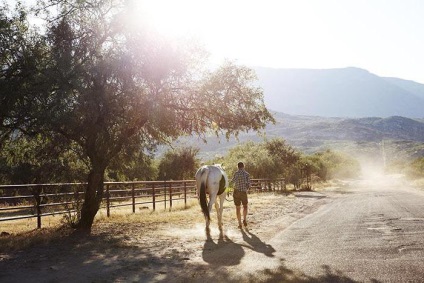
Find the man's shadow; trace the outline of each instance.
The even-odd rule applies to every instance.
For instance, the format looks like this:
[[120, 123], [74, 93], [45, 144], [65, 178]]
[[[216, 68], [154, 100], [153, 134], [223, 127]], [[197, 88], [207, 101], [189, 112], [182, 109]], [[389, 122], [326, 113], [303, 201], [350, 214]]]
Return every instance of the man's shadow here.
[[235, 243], [225, 235], [222, 230], [220, 230], [219, 237], [216, 243], [214, 241], [211, 236], [209, 231], [206, 231], [207, 238], [204, 245], [202, 253], [202, 257], [204, 261], [212, 265], [223, 266], [231, 266], [240, 264], [241, 260], [245, 254], [242, 245]]
[[269, 257], [274, 257], [274, 254], [275, 250], [271, 245], [267, 244], [259, 239], [259, 238], [248, 230], [247, 229], [245, 230], [241, 230], [243, 236], [243, 240], [251, 246], [247, 246], [250, 248], [254, 251], [259, 253], [263, 253], [265, 255]]
[[246, 229], [247, 230], [241, 230], [243, 239], [247, 244], [238, 244], [234, 242], [225, 235], [221, 229], [216, 244], [210, 235], [210, 231], [206, 231], [207, 238], [204, 245], [202, 253], [202, 257], [204, 261], [212, 265], [227, 266], [238, 265], [245, 254], [243, 247], [248, 248], [256, 252], [261, 253], [269, 257], [274, 257], [275, 249], [270, 245], [263, 242], [255, 235]]

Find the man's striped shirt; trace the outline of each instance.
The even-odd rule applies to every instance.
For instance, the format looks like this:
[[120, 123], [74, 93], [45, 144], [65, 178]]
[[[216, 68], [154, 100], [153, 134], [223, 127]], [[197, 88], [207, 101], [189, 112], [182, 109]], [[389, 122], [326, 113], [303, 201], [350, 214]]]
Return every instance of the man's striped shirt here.
[[240, 170], [236, 171], [231, 181], [235, 185], [235, 189], [241, 191], [247, 191], [250, 187], [250, 174], [243, 169], [238, 169]]

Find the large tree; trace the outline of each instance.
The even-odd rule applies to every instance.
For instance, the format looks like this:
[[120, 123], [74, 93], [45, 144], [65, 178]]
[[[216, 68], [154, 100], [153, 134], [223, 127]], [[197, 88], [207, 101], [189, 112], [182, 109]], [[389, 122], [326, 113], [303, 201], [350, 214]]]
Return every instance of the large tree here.
[[37, 96], [40, 77], [39, 76], [39, 60], [43, 58], [42, 54], [44, 50], [43, 38], [29, 28], [29, 24], [27, 18], [27, 10], [18, 3], [12, 12], [8, 6], [0, 6], [0, 149], [12, 134], [18, 135], [17, 130], [26, 133], [31, 133], [31, 128], [35, 121], [28, 113], [35, 104], [32, 103]]
[[171, 42], [155, 33], [134, 19], [134, 7], [132, 1], [118, 0], [93, 0], [89, 1], [71, 0], [47, 0], [41, 7], [40, 11], [55, 6], [59, 11], [47, 16], [47, 24], [43, 45], [44, 51], [34, 55], [38, 63], [28, 84], [30, 91], [16, 93], [19, 97], [30, 98], [31, 106], [24, 116], [35, 123], [32, 128], [45, 135], [60, 135], [69, 143], [76, 143], [88, 158], [90, 170], [81, 217], [75, 228], [89, 233], [102, 200], [105, 171], [113, 159], [123, 151], [138, 145], [138, 150], [147, 150], [159, 143], [166, 143], [182, 135], [193, 134], [201, 135], [211, 130], [218, 134], [237, 135], [239, 131], [258, 130], [274, 119], [264, 106], [262, 91], [253, 84], [255, 77], [250, 69], [228, 63], [212, 72], [203, 70], [204, 54], [199, 48], [188, 43]]

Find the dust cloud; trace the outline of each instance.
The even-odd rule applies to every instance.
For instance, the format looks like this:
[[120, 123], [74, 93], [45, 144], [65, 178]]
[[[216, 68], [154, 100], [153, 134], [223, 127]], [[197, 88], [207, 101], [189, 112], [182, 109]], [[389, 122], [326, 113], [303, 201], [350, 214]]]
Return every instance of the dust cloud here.
[[407, 180], [403, 174], [397, 172], [393, 172], [387, 173], [385, 163], [380, 160], [370, 160], [363, 159], [359, 160], [361, 168], [360, 180], [362, 185], [370, 186], [375, 187], [392, 187], [407, 186], [411, 186], [411, 182]]

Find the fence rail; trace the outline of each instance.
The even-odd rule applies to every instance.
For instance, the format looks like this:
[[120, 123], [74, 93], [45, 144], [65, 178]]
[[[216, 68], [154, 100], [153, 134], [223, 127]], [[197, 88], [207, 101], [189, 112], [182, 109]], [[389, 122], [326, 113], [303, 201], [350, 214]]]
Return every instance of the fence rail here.
[[[41, 228], [42, 224], [42, 217], [47, 216], [64, 214], [78, 211], [83, 201], [87, 183], [59, 183], [57, 184], [34, 184], [12, 185], [0, 185], [0, 222], [17, 220], [31, 218], [37, 218], [37, 228]], [[101, 208], [105, 208], [108, 218], [112, 208], [131, 206], [134, 214], [137, 206], [151, 206], [153, 210], [156, 210], [158, 204], [163, 204], [164, 208], [172, 209], [173, 203], [177, 201], [184, 201], [184, 206], [187, 206], [187, 200], [193, 198], [197, 198], [196, 189], [194, 180], [182, 180], [178, 181], [145, 181], [123, 182], [104, 182], [104, 194]], [[270, 180], [272, 179], [252, 179], [252, 191], [259, 192], [285, 190], [285, 186], [284, 179]]]

